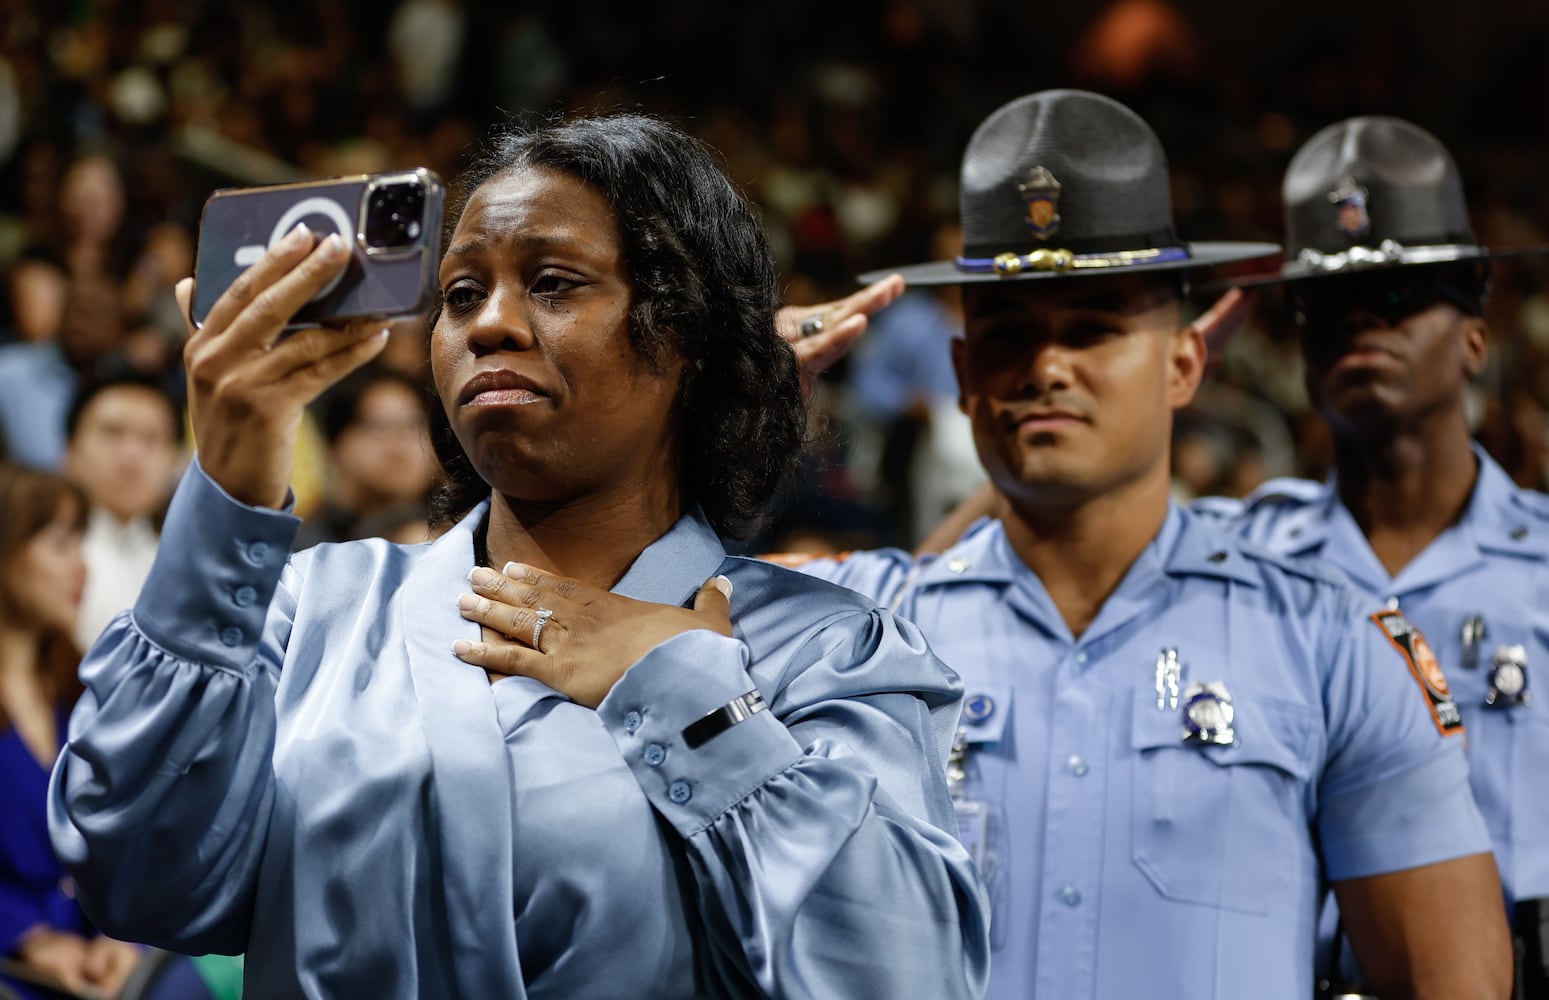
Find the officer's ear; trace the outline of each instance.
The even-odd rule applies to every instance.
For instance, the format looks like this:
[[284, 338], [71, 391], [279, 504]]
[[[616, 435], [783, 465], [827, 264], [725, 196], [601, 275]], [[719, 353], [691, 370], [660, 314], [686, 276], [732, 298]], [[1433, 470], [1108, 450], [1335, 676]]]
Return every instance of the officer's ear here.
[[1168, 362], [1168, 397], [1171, 408], [1177, 410], [1187, 406], [1194, 399], [1204, 375], [1208, 358], [1208, 348], [1203, 334], [1195, 325], [1191, 324], [1178, 329], [1171, 339]]
[[1488, 325], [1483, 317], [1464, 315], [1462, 319], [1462, 345], [1465, 373], [1470, 380], [1478, 378], [1484, 372], [1488, 357], [1488, 344], [1489, 336]]

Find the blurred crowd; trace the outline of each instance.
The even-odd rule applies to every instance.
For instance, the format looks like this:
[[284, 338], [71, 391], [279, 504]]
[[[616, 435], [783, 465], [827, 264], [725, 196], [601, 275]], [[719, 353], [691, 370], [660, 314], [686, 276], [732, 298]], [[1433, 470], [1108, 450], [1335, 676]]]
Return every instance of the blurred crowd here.
[[[848, 292], [858, 271], [953, 253], [957, 152], [983, 111], [1016, 94], [1061, 84], [1113, 93], [1154, 123], [1171, 157], [1177, 218], [1185, 238], [1277, 239], [1279, 177], [1292, 150], [1318, 127], [1353, 113], [1394, 112], [1435, 130], [1460, 158], [1483, 243], [1549, 243], [1549, 197], [1539, 168], [1549, 131], [1549, 65], [1536, 56], [1546, 25], [1476, 18], [1467, 47], [1376, 3], [1356, 14], [1315, 5], [1242, 51], [1246, 27], [1228, 4], [1131, 0], [1031, 17], [1007, 1], [883, 0], [850, 5], [589, 4], [586, 17], [449, 0], [325, 0], [312, 6], [178, 0], [53, 4], [6, 0], [0, 69], [0, 444], [15, 463], [75, 473], [122, 533], [117, 550], [154, 548], [124, 525], [153, 522], [187, 445], [157, 412], [155, 434], [115, 427], [101, 458], [80, 459], [96, 416], [78, 401], [81, 388], [125, 379], [133, 385], [107, 394], [182, 410], [182, 327], [171, 286], [191, 270], [200, 206], [214, 188], [423, 165], [455, 177], [493, 121], [582, 110], [640, 107], [685, 122], [724, 156], [729, 172], [761, 207], [790, 303], [816, 302]], [[799, 548], [909, 543], [977, 482], [976, 462], [956, 404], [946, 345], [958, 322], [955, 299], [919, 291], [893, 307], [816, 393], [808, 468], [760, 545]], [[305, 543], [375, 532], [415, 538], [435, 464], [423, 455], [424, 327], [401, 323], [378, 369], [318, 403], [298, 464], [296, 490]], [[1275, 474], [1321, 475], [1328, 449], [1308, 408], [1283, 307], [1268, 294], [1252, 325], [1231, 344], [1219, 376], [1178, 424], [1178, 494], [1243, 494]], [[1494, 361], [1477, 394], [1478, 435], [1522, 484], [1542, 485], [1547, 475], [1543, 407], [1549, 396], [1549, 301], [1543, 264], [1498, 264], [1492, 305]]]

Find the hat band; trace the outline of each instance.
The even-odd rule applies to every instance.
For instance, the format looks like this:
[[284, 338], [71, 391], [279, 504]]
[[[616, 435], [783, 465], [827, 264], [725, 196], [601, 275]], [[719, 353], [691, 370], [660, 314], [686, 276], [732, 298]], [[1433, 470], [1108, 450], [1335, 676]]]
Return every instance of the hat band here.
[[1006, 277], [1025, 272], [1064, 272], [1089, 269], [1116, 268], [1176, 261], [1188, 259], [1191, 255], [1186, 247], [1175, 246], [1103, 253], [1075, 253], [1068, 249], [1038, 249], [1025, 254], [1003, 253], [990, 257], [974, 258], [959, 256], [954, 261], [959, 270], [970, 273], [995, 273]]
[[1392, 239], [1385, 239], [1377, 247], [1353, 246], [1342, 252], [1326, 254], [1311, 248], [1301, 249], [1296, 258], [1297, 262], [1311, 269], [1332, 274], [1369, 267], [1393, 264], [1420, 264], [1449, 262], [1477, 256], [1481, 248], [1466, 244], [1440, 244], [1416, 246], [1406, 246]]

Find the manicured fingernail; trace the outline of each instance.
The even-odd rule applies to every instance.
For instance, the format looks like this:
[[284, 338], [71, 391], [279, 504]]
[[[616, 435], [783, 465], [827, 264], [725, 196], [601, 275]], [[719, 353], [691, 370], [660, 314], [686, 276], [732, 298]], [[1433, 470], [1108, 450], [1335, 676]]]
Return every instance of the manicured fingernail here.
[[310, 230], [304, 223], [297, 223], [283, 238], [280, 243], [281, 249], [292, 249], [298, 246], [311, 235]]
[[506, 563], [502, 569], [504, 575], [512, 577], [516, 576], [520, 569], [520, 564], [514, 561], [511, 561]]
[[470, 594], [462, 594], [458, 599], [458, 607], [464, 611], [469, 611], [477, 607], [481, 599], [474, 595]]
[[488, 586], [492, 584], [496, 581], [497, 577], [493, 571], [483, 567], [476, 567], [470, 571], [468, 579], [474, 586]]
[[452, 650], [457, 656], [462, 656], [471, 651], [474, 644], [467, 640], [459, 639], [452, 644]]
[[726, 575], [719, 575], [712, 580], [716, 588], [729, 600], [731, 597], [734, 589], [732, 581]]
[[345, 245], [343, 238], [337, 233], [333, 233], [325, 240], [323, 245], [324, 253], [329, 257], [335, 257], [341, 254], [344, 249]]

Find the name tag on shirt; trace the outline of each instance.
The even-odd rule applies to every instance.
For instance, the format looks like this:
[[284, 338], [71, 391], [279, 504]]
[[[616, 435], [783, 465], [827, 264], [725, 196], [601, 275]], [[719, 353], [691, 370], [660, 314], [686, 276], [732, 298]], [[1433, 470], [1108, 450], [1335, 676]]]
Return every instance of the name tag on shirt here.
[[986, 802], [969, 799], [954, 799], [959, 839], [982, 874], [985, 870], [988, 857], [990, 811]]

